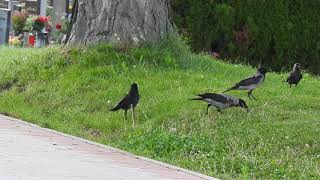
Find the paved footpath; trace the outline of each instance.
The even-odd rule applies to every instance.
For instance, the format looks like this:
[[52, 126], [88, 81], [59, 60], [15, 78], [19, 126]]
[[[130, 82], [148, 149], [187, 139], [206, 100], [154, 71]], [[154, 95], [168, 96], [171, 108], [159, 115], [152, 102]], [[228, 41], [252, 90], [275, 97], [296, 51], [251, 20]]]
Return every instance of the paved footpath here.
[[206, 176], [180, 168], [163, 163], [138, 156], [107, 146], [47, 129], [42, 128], [19, 120], [0, 115], [0, 179], [3, 180], [119, 180], [164, 180], [175, 179], [192, 180], [215, 179], [210, 177]]

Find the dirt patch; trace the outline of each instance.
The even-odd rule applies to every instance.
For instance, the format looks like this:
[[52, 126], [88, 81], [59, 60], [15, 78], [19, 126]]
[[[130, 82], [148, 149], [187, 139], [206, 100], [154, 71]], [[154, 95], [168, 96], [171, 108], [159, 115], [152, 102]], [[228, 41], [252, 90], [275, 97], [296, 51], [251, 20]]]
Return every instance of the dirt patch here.
[[17, 79], [13, 79], [13, 80], [6, 82], [5, 82], [2, 84], [0, 84], [0, 92], [8, 91], [19, 81]]
[[4, 112], [0, 112], [1, 115], [2, 113], [2, 115], [14, 118], [17, 118], [18, 120], [19, 116], [13, 113]]
[[16, 88], [19, 93], [21, 93], [25, 91], [26, 91], [27, 87], [25, 84], [19, 84], [15, 86], [17, 87]]
[[100, 137], [101, 136], [101, 132], [100, 131], [95, 129], [90, 128], [85, 130], [91, 135], [95, 137]]

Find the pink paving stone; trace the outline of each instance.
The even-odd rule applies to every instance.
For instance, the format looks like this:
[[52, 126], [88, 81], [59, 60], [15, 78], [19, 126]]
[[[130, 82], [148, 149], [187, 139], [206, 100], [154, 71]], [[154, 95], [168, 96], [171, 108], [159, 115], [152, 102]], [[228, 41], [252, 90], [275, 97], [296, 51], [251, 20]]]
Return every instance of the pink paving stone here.
[[174, 166], [131, 154], [127, 152], [86, 140], [43, 128], [12, 118], [0, 115], [0, 179], [12, 180], [23, 179], [42, 179], [51, 180], [59, 179], [73, 180], [92, 179], [96, 180], [117, 179], [128, 179], [132, 180], [137, 179], [141, 180], [156, 179], [162, 180], [173, 179], [195, 180], [212, 179], [216, 179], [211, 177], [190, 171]]

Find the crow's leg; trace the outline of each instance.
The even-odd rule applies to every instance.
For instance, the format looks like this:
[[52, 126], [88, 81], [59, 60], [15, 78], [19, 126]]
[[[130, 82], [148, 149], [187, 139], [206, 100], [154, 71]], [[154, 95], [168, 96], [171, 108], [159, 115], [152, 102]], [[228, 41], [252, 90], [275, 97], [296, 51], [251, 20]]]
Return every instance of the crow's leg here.
[[138, 120], [137, 116], [135, 112], [135, 107], [132, 108], [133, 114], [133, 118], [134, 118], [136, 122], [134, 123], [138, 124]]
[[210, 104], [207, 105], [206, 115], [208, 115], [208, 111], [210, 106], [212, 105]]
[[125, 111], [124, 113], [124, 117], [126, 121], [127, 119], [127, 109], [123, 110]]
[[125, 133], [127, 128], [126, 127], [127, 113], [127, 109], [123, 110], [125, 111], [124, 114], [124, 123]]
[[250, 100], [250, 96], [251, 97], [255, 100], [256, 100], [258, 99], [254, 97], [252, 93], [253, 89], [251, 89], [250, 91], [249, 89], [248, 96]]
[[251, 96], [254, 100], [258, 100], [255, 96], [254, 97], [252, 93]]
[[131, 115], [132, 121], [133, 125], [132, 123], [133, 129], [135, 126], [134, 113], [134, 108], [132, 104], [131, 105]]

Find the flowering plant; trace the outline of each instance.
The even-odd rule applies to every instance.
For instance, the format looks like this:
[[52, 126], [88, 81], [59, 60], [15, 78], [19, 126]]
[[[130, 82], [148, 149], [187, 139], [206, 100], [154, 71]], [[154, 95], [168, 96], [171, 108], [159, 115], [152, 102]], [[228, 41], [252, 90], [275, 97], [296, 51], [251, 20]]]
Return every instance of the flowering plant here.
[[25, 31], [31, 32], [33, 29], [34, 18], [35, 19], [38, 17], [35, 15], [29, 15], [29, 16], [26, 21], [24, 28]]
[[20, 11], [22, 12], [16, 12], [12, 15], [13, 29], [17, 34], [22, 32], [24, 29], [28, 16], [28, 12], [24, 11]]
[[21, 44], [21, 42], [18, 37], [14, 36], [16, 37], [10, 37], [9, 41], [9, 45], [14, 46], [20, 46]]
[[60, 33], [65, 34], [67, 34], [69, 27], [70, 29], [70, 24], [68, 20], [65, 16], [62, 16], [60, 20], [60, 23], [56, 24], [56, 29], [60, 31]]
[[38, 32], [43, 31], [46, 26], [46, 25], [50, 19], [49, 15], [48, 17], [44, 16], [39, 16], [35, 18], [33, 22], [33, 30], [38, 31]]
[[62, 26], [61, 24], [57, 23], [56, 25], [56, 29], [59, 30], [61, 30]]
[[65, 17], [67, 16], [65, 13], [65, 15], [61, 17], [61, 19], [57, 22], [56, 23], [54, 26], [56, 30], [54, 32], [53, 30], [52, 38], [54, 39], [55, 43], [59, 43], [58, 44], [64, 41], [66, 37], [66, 33], [67, 34], [70, 27], [70, 24], [67, 18]]

